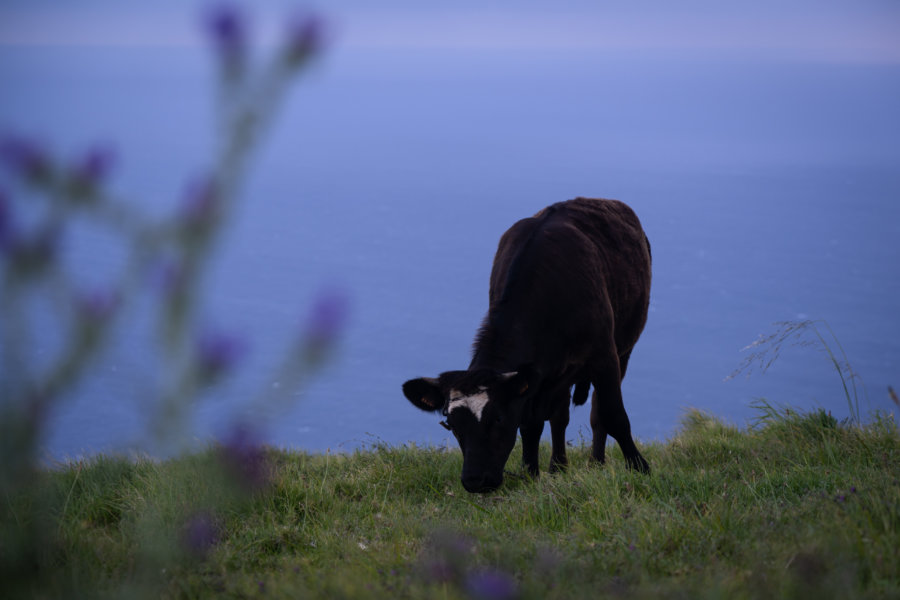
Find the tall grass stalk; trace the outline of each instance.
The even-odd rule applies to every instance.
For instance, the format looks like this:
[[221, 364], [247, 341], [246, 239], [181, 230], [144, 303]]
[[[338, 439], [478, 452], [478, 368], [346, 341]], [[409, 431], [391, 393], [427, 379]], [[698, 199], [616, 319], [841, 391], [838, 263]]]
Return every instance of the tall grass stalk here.
[[[823, 320], [779, 321], [774, 324], [777, 328], [773, 333], [763, 335], [741, 350], [749, 352], [735, 371], [725, 379], [731, 379], [740, 374], [751, 375], [757, 368], [763, 374], [773, 365], [780, 356], [785, 345], [805, 347], [814, 347], [823, 352], [839, 376], [844, 396], [847, 402], [850, 418], [857, 426], [862, 422], [861, 415], [858, 381], [862, 382], [859, 374], [854, 370], [842, 345], [827, 321]], [[826, 330], [828, 338], [821, 332], [820, 327]]]

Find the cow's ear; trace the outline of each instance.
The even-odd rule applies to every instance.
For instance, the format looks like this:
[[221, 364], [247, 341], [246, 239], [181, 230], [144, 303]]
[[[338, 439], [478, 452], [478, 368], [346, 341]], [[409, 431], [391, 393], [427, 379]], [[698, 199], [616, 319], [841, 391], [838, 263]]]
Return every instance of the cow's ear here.
[[524, 397], [536, 391], [539, 381], [539, 377], [536, 371], [532, 365], [522, 365], [515, 371], [501, 374], [501, 378], [504, 383], [504, 387], [512, 392], [512, 397]]
[[430, 378], [419, 378], [407, 381], [403, 385], [403, 392], [407, 399], [415, 406], [421, 410], [431, 412], [437, 411], [443, 409], [444, 401], [439, 385], [438, 379]]

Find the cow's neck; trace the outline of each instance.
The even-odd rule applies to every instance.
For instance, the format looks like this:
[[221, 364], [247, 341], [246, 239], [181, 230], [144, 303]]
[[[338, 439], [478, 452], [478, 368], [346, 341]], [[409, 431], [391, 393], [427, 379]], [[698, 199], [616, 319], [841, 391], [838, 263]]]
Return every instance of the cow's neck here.
[[535, 354], [531, 338], [524, 329], [524, 325], [520, 321], [506, 318], [500, 311], [491, 311], [486, 317], [479, 331], [475, 341], [470, 369], [489, 368], [503, 372], [511, 371], [523, 364], [532, 363], [535, 359]]

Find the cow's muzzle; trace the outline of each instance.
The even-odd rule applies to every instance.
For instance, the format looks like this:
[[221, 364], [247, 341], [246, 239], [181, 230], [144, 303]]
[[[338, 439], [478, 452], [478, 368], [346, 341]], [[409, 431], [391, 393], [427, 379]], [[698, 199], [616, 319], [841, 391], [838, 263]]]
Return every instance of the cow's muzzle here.
[[471, 493], [486, 493], [491, 492], [499, 488], [503, 481], [503, 475], [501, 473], [496, 475], [484, 474], [478, 476], [474, 476], [463, 477], [461, 481], [465, 489]]

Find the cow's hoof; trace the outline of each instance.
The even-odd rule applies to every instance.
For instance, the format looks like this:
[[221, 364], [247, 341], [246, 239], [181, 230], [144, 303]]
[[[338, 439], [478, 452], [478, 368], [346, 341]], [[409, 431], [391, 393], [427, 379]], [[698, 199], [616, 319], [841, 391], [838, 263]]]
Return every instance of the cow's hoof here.
[[551, 461], [549, 471], [551, 474], [562, 473], [566, 472], [568, 468], [568, 462], [561, 462]]
[[639, 454], [632, 457], [626, 457], [627, 466], [631, 469], [639, 472], [643, 474], [650, 474], [650, 467], [648, 462]]

